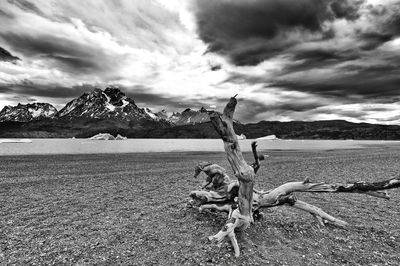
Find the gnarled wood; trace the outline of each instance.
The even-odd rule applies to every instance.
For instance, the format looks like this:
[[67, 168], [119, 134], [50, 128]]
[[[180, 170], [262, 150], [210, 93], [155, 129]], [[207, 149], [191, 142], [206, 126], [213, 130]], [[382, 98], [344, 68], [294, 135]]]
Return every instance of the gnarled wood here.
[[336, 218], [330, 215], [325, 212], [320, 208], [302, 201], [297, 200], [294, 204], [290, 205], [291, 207], [302, 210], [308, 212], [314, 216], [319, 222], [322, 225], [324, 225], [324, 220], [333, 224], [340, 227], [344, 227], [348, 225], [348, 223], [339, 219]]
[[[399, 178], [392, 178], [387, 180], [372, 183], [363, 181], [353, 183], [341, 184], [316, 183], [312, 183], [307, 179], [303, 181], [293, 182], [289, 182], [269, 191], [260, 191], [253, 189], [253, 212], [255, 213], [264, 208], [268, 208], [285, 205], [308, 212], [314, 216], [321, 225], [324, 225], [324, 221], [342, 227], [346, 227], [347, 223], [328, 214], [318, 207], [312, 205], [302, 201], [297, 200], [293, 193], [298, 192], [325, 193], [360, 193], [382, 198], [389, 199], [385, 191], [380, 191], [399, 187], [400, 182]], [[200, 191], [192, 192], [191, 197], [206, 198], [200, 206], [199, 210], [209, 209], [230, 212], [236, 207], [235, 199], [238, 195], [238, 190], [231, 190], [229, 196], [225, 196], [214, 191]], [[231, 181], [231, 188], [237, 188], [238, 183]]]
[[203, 185], [201, 190], [196, 190], [191, 192], [190, 197], [195, 201], [191, 204], [201, 207], [199, 210], [207, 209], [224, 210], [229, 211], [231, 208], [231, 206], [234, 202], [234, 198], [238, 196], [239, 181], [235, 180], [231, 180], [227, 174], [225, 169], [219, 165], [208, 162], [200, 162], [196, 165], [195, 169], [194, 178], [198, 177], [203, 172], [206, 176], [205, 184]]
[[286, 196], [294, 192], [302, 192], [325, 193], [358, 193], [367, 194], [372, 196], [384, 198], [388, 199], [389, 198], [386, 192], [382, 192], [379, 190], [386, 190], [400, 187], [400, 178], [392, 178], [387, 180], [372, 183], [364, 181], [344, 184], [340, 183], [332, 184], [322, 182], [320, 183], [311, 183], [308, 178], [302, 182], [289, 182], [282, 185], [270, 191], [264, 192], [257, 195], [257, 203], [259, 207], [265, 206], [276, 205], [276, 202], [279, 202], [280, 197]]
[[[224, 109], [222, 116], [216, 112], [213, 113], [209, 116], [214, 127], [221, 137], [224, 143], [224, 148], [227, 155], [227, 158], [239, 182], [238, 201], [238, 209], [234, 210], [228, 221], [222, 230], [217, 234], [211, 237], [210, 239], [216, 239], [220, 241], [226, 236], [230, 236], [232, 244], [237, 243], [234, 234], [234, 229], [239, 228], [246, 229], [252, 220], [252, 213], [253, 191], [255, 172], [251, 166], [247, 164], [243, 157], [236, 134], [233, 128], [233, 116], [237, 102], [236, 98], [232, 97]], [[239, 249], [234, 246], [235, 250], [235, 255], [239, 257]]]
[[370, 182], [362, 181], [351, 183], [345, 183], [347, 184], [339, 183], [332, 184], [322, 183], [307, 183], [303, 182], [305, 188], [304, 192], [318, 192], [341, 193], [364, 193], [372, 196], [384, 198], [389, 199], [388, 195], [380, 190], [386, 190], [400, 187], [400, 177], [395, 177], [397, 178], [392, 178], [387, 180], [376, 182]]
[[233, 116], [237, 102], [233, 96], [226, 106], [222, 115], [216, 112], [209, 114], [212, 124], [223, 140], [227, 158], [238, 180], [231, 180], [223, 167], [216, 164], [205, 162], [200, 163], [196, 166], [194, 178], [202, 172], [206, 174], [206, 181], [201, 190], [192, 191], [190, 195], [194, 201], [189, 205], [195, 205], [199, 207], [199, 211], [210, 209], [228, 212], [228, 220], [218, 233], [209, 237], [210, 240], [221, 241], [226, 237], [230, 239], [235, 251], [235, 256], [240, 256], [240, 250], [235, 235], [235, 229], [243, 229], [247, 228], [262, 208], [268, 208], [285, 205], [307, 212], [314, 216], [322, 226], [327, 222], [343, 228], [347, 223], [326, 213], [320, 208], [305, 202], [298, 200], [294, 194], [296, 192], [325, 193], [361, 193], [382, 198], [389, 199], [386, 190], [400, 187], [400, 177], [393, 178], [378, 182], [370, 182], [336, 183], [332, 184], [323, 182], [313, 183], [307, 179], [303, 181], [289, 182], [268, 191], [261, 191], [254, 189], [255, 175], [260, 166], [260, 162], [265, 157], [257, 154], [257, 142], [252, 142], [252, 150], [255, 162], [250, 166], [246, 163], [241, 152], [236, 133], [233, 128]]

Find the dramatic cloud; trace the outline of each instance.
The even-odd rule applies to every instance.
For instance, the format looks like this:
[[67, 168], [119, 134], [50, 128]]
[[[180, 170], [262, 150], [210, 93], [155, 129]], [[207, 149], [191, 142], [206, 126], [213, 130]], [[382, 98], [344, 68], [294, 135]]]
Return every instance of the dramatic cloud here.
[[31, 12], [40, 16], [44, 16], [44, 14], [34, 3], [24, 0], [7, 0], [8, 2], [9, 3], [14, 5], [18, 7], [22, 10], [27, 12]]
[[[0, 28], [0, 43], [22, 59], [17, 65], [0, 64], [0, 84], [7, 89], [7, 94], [25, 93], [31, 95], [36, 89], [38, 95], [52, 91], [63, 90], [62, 94], [69, 94], [72, 98], [75, 94], [75, 87], [84, 84], [92, 84], [103, 88], [109, 84], [116, 84], [133, 91], [137, 84], [152, 88], [145, 93], [181, 99], [181, 101], [195, 102], [191, 98], [202, 86], [206, 91], [211, 89], [210, 83], [218, 82], [223, 79], [216, 77], [224, 73], [212, 73], [210, 56], [203, 56], [206, 46], [197, 38], [194, 28], [194, 24], [185, 8], [186, 4], [182, 1], [167, 3], [160, 1], [87, 1], [78, 4], [62, 1], [29, 1], [9, 0], [0, 7], [0, 24], [9, 26]], [[62, 93], [52, 92], [56, 96]], [[187, 96], [182, 96], [182, 92], [186, 92]], [[202, 75], [208, 76], [206, 81]]]
[[305, 119], [322, 118], [328, 111], [336, 113], [332, 117], [344, 117], [354, 121], [358, 115], [359, 121], [367, 121], [363, 111], [350, 110], [347, 114], [335, 109], [335, 105], [379, 103], [391, 103], [396, 107], [400, 97], [400, 1], [352, 1], [330, 0], [284, 0], [280, 1], [258, 0], [250, 1], [228, 0], [217, 1], [197, 0], [194, 5], [198, 33], [202, 40], [208, 44], [208, 52], [222, 55], [238, 67], [231, 69], [225, 83], [258, 86], [257, 92], [271, 95], [272, 91], [298, 92], [314, 99], [324, 99], [325, 109], [315, 108], [312, 113], [306, 109], [319, 106], [308, 103], [302, 108], [290, 108], [298, 104], [285, 97], [285, 104], [281, 105], [278, 101], [271, 103], [270, 108], [261, 108], [267, 105], [258, 98], [259, 108], [254, 105], [253, 111], [248, 110], [248, 117], [259, 112], [281, 118], [285, 114], [290, 120], [301, 116]]
[[63, 87], [57, 84], [50, 84], [39, 86], [28, 81], [18, 84], [4, 85], [0, 85], [0, 93], [8, 93], [13, 92], [19, 95], [32, 96], [44, 97], [55, 98], [70, 98], [79, 96], [85, 92], [93, 90], [95, 87], [91, 85], [87, 85], [68, 87]]
[[18, 59], [19, 61], [19, 58], [14, 56], [9, 52], [1, 47], [0, 48], [0, 61], [13, 62], [17, 61]]
[[199, 35], [209, 46], [209, 51], [216, 52], [227, 55], [236, 65], [254, 65], [281, 53], [294, 46], [305, 41], [317, 41], [333, 37], [332, 29], [325, 24], [338, 18], [353, 20], [358, 18], [358, 11], [361, 1], [305, 0], [257, 0], [253, 1], [231, 0], [214, 1], [210, 0], [196, 0], [196, 13]]
[[59, 108], [68, 101], [95, 87], [119, 86], [141, 106], [151, 107], [156, 111], [163, 109], [170, 111], [211, 106], [217, 109], [223, 108], [227, 98], [238, 93], [240, 101], [236, 118], [245, 122], [255, 122], [261, 120], [283, 120], [345, 119], [356, 122], [391, 123], [399, 124], [400, 80], [400, 0], [160, 0], [111, 1], [101, 0], [69, 1], [53, 0], [6, 0], [0, 7], [0, 26], [0, 79], [0, 106], [35, 100], [50, 102]]
[[182, 97], [172, 97], [167, 94], [157, 94], [151, 93], [152, 89], [141, 85], [137, 85], [132, 88], [123, 88], [124, 91], [127, 91], [127, 95], [135, 100], [136, 104], [140, 106], [146, 106], [152, 108], [159, 111], [164, 110], [171, 112], [182, 111], [188, 108], [200, 109], [202, 107], [207, 107], [216, 100], [205, 97], [200, 97], [192, 99], [182, 99]]

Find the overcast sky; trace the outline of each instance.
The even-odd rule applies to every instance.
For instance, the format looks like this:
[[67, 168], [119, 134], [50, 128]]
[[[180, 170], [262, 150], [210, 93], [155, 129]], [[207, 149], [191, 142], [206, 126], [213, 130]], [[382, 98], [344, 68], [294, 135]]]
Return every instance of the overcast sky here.
[[229, 97], [238, 94], [239, 104], [236, 116], [243, 122], [254, 122], [262, 120], [317, 120], [344, 119], [350, 121], [389, 124], [400, 124], [400, 0], [192, 0], [87, 0], [83, 1], [73, 0], [7, 0], [0, 4], [0, 47], [6, 50], [0, 50], [0, 109], [7, 105], [32, 102], [49, 102], [59, 109], [70, 100], [95, 87], [104, 88], [108, 85], [117, 85], [141, 107], [149, 107], [154, 111], [165, 109], [170, 112], [187, 108], [222, 108]]

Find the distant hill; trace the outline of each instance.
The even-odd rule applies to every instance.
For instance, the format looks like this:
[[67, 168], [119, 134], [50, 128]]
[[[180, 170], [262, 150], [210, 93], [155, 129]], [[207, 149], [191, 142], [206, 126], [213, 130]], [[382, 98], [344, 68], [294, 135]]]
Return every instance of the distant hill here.
[[275, 134], [278, 138], [285, 139], [358, 139], [381, 140], [400, 140], [400, 126], [392, 125], [383, 125], [363, 123], [353, 123], [342, 120], [328, 120], [326, 121], [315, 121], [311, 122], [299, 121], [284, 122], [274, 121], [264, 121], [243, 125], [237, 125], [237, 133], [243, 133], [249, 138], [255, 138]]
[[[138, 124], [121, 123], [117, 121], [102, 119], [91, 119], [84, 118], [77, 120], [53, 120], [49, 119], [45, 120], [26, 122], [0, 122], [0, 137], [5, 138], [10, 138], [15, 137], [20, 138], [24, 137], [33, 138], [54, 138], [58, 137], [63, 138], [77, 137], [85, 138], [90, 137], [98, 133], [105, 132], [115, 135], [119, 134], [131, 138], [219, 138], [216, 132], [213, 128], [210, 122], [201, 123], [186, 125], [174, 125], [164, 120], [158, 121], [145, 120]], [[235, 124], [235, 130], [238, 135], [243, 134], [250, 139], [261, 137], [273, 134], [282, 139], [354, 139], [377, 140], [400, 140], [400, 126], [388, 125], [381, 125], [362, 123], [358, 124], [340, 120], [334, 120], [330, 121], [320, 121], [308, 122], [298, 121], [290, 122], [268, 121], [262, 121], [258, 123], [244, 124]]]
[[[235, 131], [238, 135], [243, 134], [249, 139], [253, 139], [269, 135], [275, 135], [281, 139], [354, 139], [377, 140], [400, 140], [400, 126], [388, 125], [381, 125], [362, 123], [353, 123], [341, 120], [333, 120], [329, 121], [316, 121], [312, 122], [296, 121], [290, 122], [268, 121], [262, 121], [257, 123], [243, 124], [236, 123], [234, 126]], [[199, 124], [175, 126], [162, 128], [155, 130], [149, 130], [144, 134], [137, 133], [130, 136], [131, 137], [154, 138], [219, 138], [219, 137], [210, 122]]]

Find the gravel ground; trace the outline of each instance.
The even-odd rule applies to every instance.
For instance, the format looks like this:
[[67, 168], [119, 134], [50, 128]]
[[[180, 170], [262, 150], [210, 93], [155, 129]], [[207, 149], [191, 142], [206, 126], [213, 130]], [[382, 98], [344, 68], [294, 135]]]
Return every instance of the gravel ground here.
[[[400, 265], [400, 190], [390, 190], [391, 201], [358, 194], [297, 194], [298, 198], [321, 207], [327, 212], [351, 224], [347, 230], [331, 226], [320, 229], [311, 215], [284, 206], [263, 211], [265, 218], [237, 235], [242, 254], [240, 258], [234, 258], [231, 246], [227, 241], [220, 246], [208, 242], [207, 237], [217, 232], [225, 222], [225, 214], [210, 212], [199, 213], [194, 209], [185, 209], [186, 199], [190, 191], [199, 188], [202, 181], [192, 178], [195, 162], [206, 160], [215, 162], [225, 167], [232, 173], [223, 153], [150, 153], [144, 154], [28, 156], [0, 157], [0, 264], [29, 265], [69, 264], [90, 265], [214, 265], [218, 264], [259, 265]], [[257, 178], [256, 188], [269, 189], [285, 182], [310, 177], [311, 181], [343, 182], [365, 180], [369, 181], [380, 180], [398, 175], [400, 167], [400, 150], [391, 146], [354, 150], [308, 151], [269, 151], [271, 157], [263, 163]], [[251, 162], [251, 154], [245, 154], [246, 158]]]

